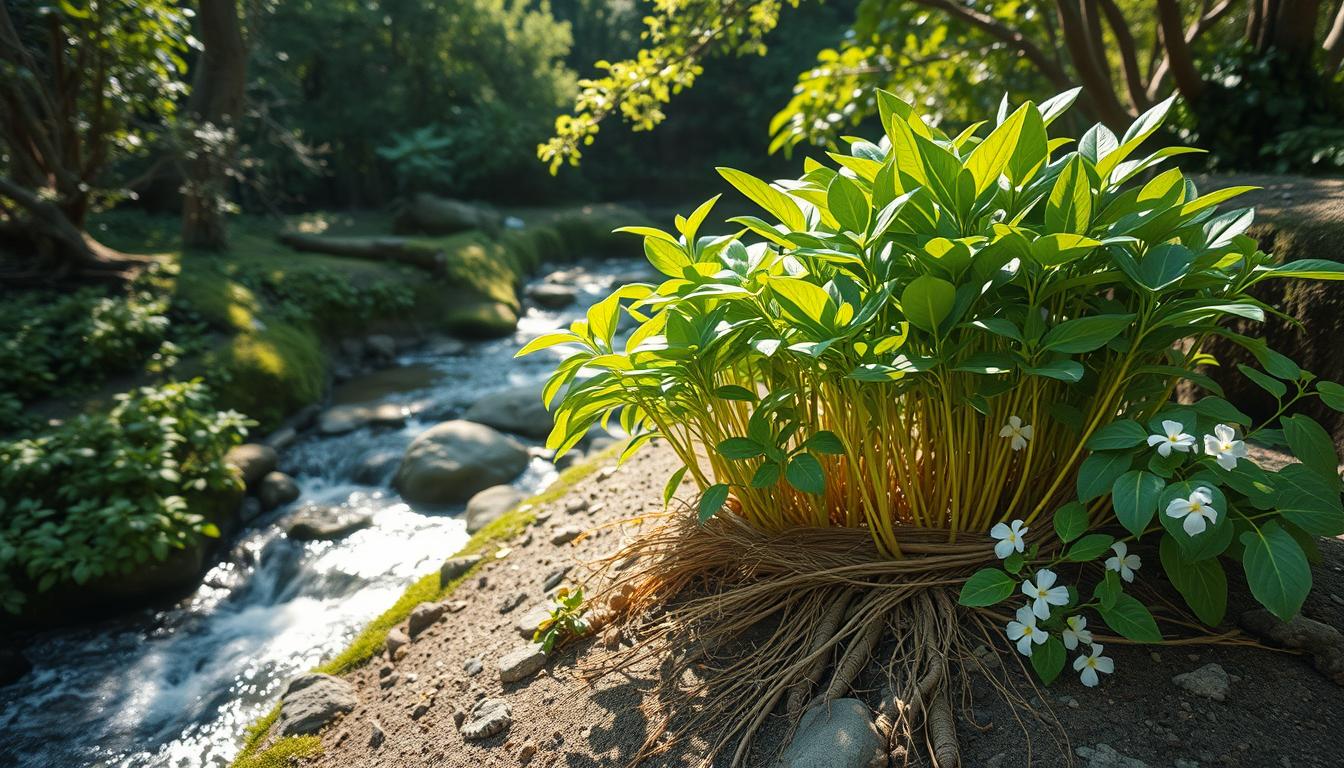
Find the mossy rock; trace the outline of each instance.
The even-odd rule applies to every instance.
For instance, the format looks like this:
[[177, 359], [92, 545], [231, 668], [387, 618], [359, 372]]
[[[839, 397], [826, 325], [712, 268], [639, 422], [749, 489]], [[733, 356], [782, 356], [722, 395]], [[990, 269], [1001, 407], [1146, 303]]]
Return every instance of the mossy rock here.
[[274, 322], [255, 331], [237, 334], [227, 345], [212, 356], [210, 367], [213, 373], [209, 380], [221, 407], [236, 409], [256, 420], [263, 432], [273, 429], [288, 415], [322, 398], [325, 382], [325, 359], [317, 335], [306, 327], [280, 322]]
[[[1260, 247], [1281, 262], [1307, 258], [1323, 259], [1344, 263], [1344, 180], [1262, 175], [1254, 176], [1213, 176], [1198, 180], [1202, 192], [1239, 184], [1263, 187], [1224, 206], [1255, 206], [1256, 222], [1248, 232], [1259, 240]], [[1295, 323], [1271, 315], [1263, 324], [1240, 320], [1231, 326], [1239, 332], [1264, 338], [1271, 347], [1323, 379], [1344, 383], [1344, 357], [1338, 353], [1338, 339], [1344, 338], [1344, 281], [1270, 280], [1257, 285], [1252, 292], [1256, 297], [1288, 315]], [[1219, 337], [1206, 343], [1204, 348], [1218, 359], [1219, 366], [1209, 366], [1206, 372], [1224, 388], [1228, 399], [1258, 421], [1273, 415], [1277, 407], [1275, 400], [1237, 371], [1237, 363], [1257, 366], [1252, 356], [1240, 347]], [[1344, 416], [1313, 400], [1299, 408], [1331, 431], [1337, 445], [1344, 446]], [[1182, 393], [1188, 398], [1192, 393], [1187, 386]]]

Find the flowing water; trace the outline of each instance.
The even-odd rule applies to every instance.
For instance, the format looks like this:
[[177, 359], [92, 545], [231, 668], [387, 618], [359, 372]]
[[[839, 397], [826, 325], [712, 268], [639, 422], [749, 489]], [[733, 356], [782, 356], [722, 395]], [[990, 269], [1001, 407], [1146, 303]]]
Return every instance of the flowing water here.
[[[412, 375], [386, 377], [432, 384], [383, 397], [406, 405], [415, 416], [402, 430], [367, 430], [331, 438], [310, 437], [283, 453], [282, 468], [295, 474], [304, 494], [295, 504], [254, 521], [192, 596], [170, 608], [144, 612], [88, 627], [48, 632], [32, 638], [25, 650], [35, 669], [24, 680], [0, 690], [0, 765], [25, 768], [225, 766], [237, 753], [245, 727], [267, 712], [286, 682], [342, 649], [365, 624], [392, 603], [412, 580], [433, 570], [468, 539], [460, 509], [428, 513], [411, 509], [390, 488], [353, 482], [354, 468], [373, 451], [400, 451], [423, 429], [464, 409], [483, 393], [543, 379], [556, 358], [542, 354], [515, 361], [512, 354], [528, 339], [567, 324], [633, 267], [630, 263], [610, 262], [573, 267], [570, 283], [579, 290], [579, 302], [563, 311], [528, 310], [513, 338], [469, 344], [458, 354], [421, 353], [400, 359]], [[373, 525], [336, 542], [297, 542], [284, 535], [283, 517], [307, 502], [349, 507], [372, 514]], [[537, 491], [556, 477], [551, 464], [536, 458], [515, 484], [526, 491]]]

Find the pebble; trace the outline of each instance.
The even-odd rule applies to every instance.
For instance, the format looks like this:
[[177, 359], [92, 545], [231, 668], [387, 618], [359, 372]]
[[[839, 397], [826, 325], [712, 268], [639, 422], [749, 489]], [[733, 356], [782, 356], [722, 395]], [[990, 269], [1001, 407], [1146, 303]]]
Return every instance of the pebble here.
[[501, 682], [506, 683], [523, 681], [533, 676], [544, 667], [546, 660], [546, 655], [538, 644], [528, 643], [517, 648], [500, 659], [498, 665]]
[[1085, 768], [1150, 768], [1148, 764], [1142, 761], [1119, 753], [1107, 744], [1098, 744], [1095, 748], [1085, 747], [1078, 747], [1075, 752], [1084, 762]]
[[1221, 702], [1226, 700], [1230, 693], [1231, 680], [1227, 672], [1219, 665], [1215, 663], [1209, 663], [1191, 672], [1176, 675], [1171, 679], [1173, 684], [1195, 695]]
[[444, 604], [447, 611], [453, 613], [457, 613], [463, 610], [467, 607], [467, 603], [464, 601], [455, 601]]
[[387, 652], [395, 658], [397, 652], [410, 643], [410, 639], [406, 632], [399, 627], [395, 627], [388, 631], [386, 642]]
[[582, 530], [576, 526], [562, 526], [552, 532], [551, 539], [551, 543], [558, 546], [572, 542], [582, 534]]
[[540, 624], [551, 617], [551, 612], [546, 606], [540, 606], [526, 612], [518, 621], [515, 626], [521, 636], [526, 639], [531, 639], [535, 634], [539, 628]]
[[413, 639], [440, 619], [445, 614], [445, 607], [439, 603], [422, 602], [412, 610], [408, 622], [408, 636]]
[[371, 733], [368, 744], [372, 748], [376, 749], [382, 745], [385, 740], [386, 736], [385, 732], [379, 723], [375, 720], [370, 720], [371, 729]]
[[395, 686], [399, 678], [399, 674], [394, 671], [380, 678], [380, 687], [386, 689]]
[[450, 558], [445, 561], [440, 568], [440, 587], [446, 586], [454, 580], [460, 577], [481, 561], [481, 557], [477, 555]]
[[462, 667], [468, 676], [474, 676], [480, 673], [483, 669], [483, 665], [480, 659], [474, 657], [468, 659]]
[[575, 498], [567, 501], [565, 508], [565, 512], [569, 514], [575, 514], [586, 510], [589, 504], [587, 500], [580, 498]]
[[503, 599], [500, 604], [499, 611], [502, 614], [506, 614], [512, 611], [526, 601], [528, 597], [527, 593], [519, 592]]
[[427, 699], [416, 704], [413, 708], [410, 715], [413, 720], [417, 720], [426, 714], [433, 704], [433, 699]]
[[537, 753], [537, 747], [530, 741], [523, 744], [519, 751], [518, 758], [520, 765], [527, 765]]
[[459, 726], [459, 730], [464, 739], [471, 740], [485, 739], [503, 732], [512, 724], [512, 711], [510, 705], [503, 699], [485, 698], [476, 702], [471, 711]]
[[566, 565], [552, 570], [545, 578], [542, 585], [543, 592], [548, 591], [557, 586], [561, 583], [571, 570], [572, 566]]

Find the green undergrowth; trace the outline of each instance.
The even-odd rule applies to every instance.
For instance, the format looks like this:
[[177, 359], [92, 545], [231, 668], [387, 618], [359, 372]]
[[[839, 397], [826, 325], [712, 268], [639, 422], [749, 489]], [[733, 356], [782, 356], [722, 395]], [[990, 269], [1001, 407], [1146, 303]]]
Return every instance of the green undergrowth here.
[[[481, 565], [477, 565], [446, 585], [439, 584], [439, 572], [435, 570], [412, 583], [390, 607], [366, 626], [341, 653], [316, 668], [315, 672], [336, 675], [344, 674], [363, 665], [376, 656], [384, 644], [388, 631], [408, 618], [414, 607], [424, 602], [441, 601], [453, 593], [459, 585], [472, 578]], [[518, 505], [474, 534], [454, 556], [486, 555], [500, 544], [521, 534], [535, 519], [535, 510], [562, 497], [620, 453], [625, 444], [621, 443], [606, 449], [592, 457], [565, 470], [549, 487]], [[317, 737], [285, 737], [262, 750], [266, 738], [279, 715], [278, 701], [272, 710], [247, 729], [244, 739], [244, 746], [231, 768], [257, 768], [282, 765], [296, 747], [293, 742]]]

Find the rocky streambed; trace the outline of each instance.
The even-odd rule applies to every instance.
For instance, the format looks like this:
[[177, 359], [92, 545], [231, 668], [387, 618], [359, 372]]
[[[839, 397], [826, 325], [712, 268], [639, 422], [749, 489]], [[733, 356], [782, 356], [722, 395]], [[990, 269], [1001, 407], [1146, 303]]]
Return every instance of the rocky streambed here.
[[[389, 368], [363, 377], [344, 372], [327, 409], [305, 415], [240, 456], [251, 489], [245, 508], [246, 526], [192, 594], [176, 604], [75, 628], [44, 632], [22, 638], [32, 671], [0, 692], [0, 765], [42, 768], [49, 766], [223, 766], [237, 753], [245, 728], [268, 710], [290, 680], [343, 648], [368, 621], [388, 606], [413, 579], [435, 569], [479, 527], [554, 480], [557, 471], [540, 445], [550, 423], [537, 394], [556, 357], [512, 358], [519, 346], [537, 335], [568, 324], [615, 283], [649, 278], [630, 262], [609, 261], [571, 266], [528, 287], [531, 300], [514, 337], [485, 342], [447, 340], [400, 347], [377, 337], [352, 342], [346, 356], [379, 357]], [[610, 438], [595, 437], [590, 450]]]

